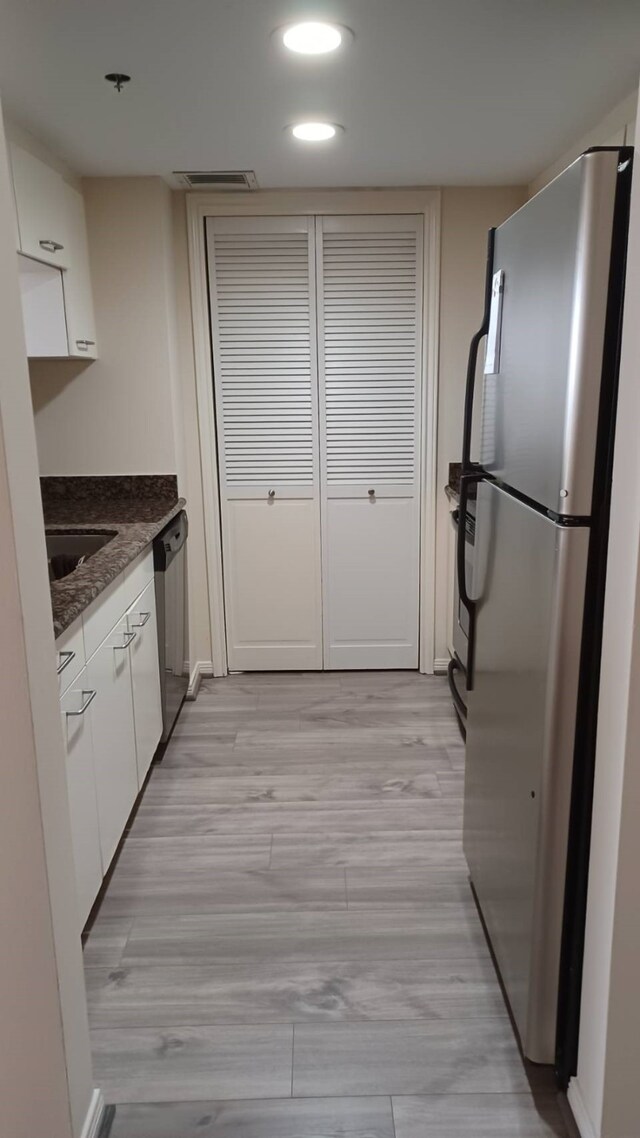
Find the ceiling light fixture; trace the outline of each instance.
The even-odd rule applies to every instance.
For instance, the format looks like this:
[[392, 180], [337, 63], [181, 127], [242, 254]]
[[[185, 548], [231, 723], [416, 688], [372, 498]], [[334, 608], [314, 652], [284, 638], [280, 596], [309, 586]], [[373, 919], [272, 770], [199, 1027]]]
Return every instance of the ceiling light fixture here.
[[114, 86], [117, 92], [121, 92], [125, 85], [130, 82], [131, 77], [124, 73], [114, 73], [107, 73], [104, 78]]
[[343, 37], [346, 30], [334, 25], [322, 22], [313, 22], [309, 21], [289, 26], [282, 31], [282, 39], [285, 47], [294, 52], [309, 55], [325, 54], [336, 50], [343, 41]]
[[295, 123], [290, 129], [295, 138], [303, 141], [316, 142], [327, 141], [335, 136], [339, 128], [334, 124], [326, 122], [314, 121]]

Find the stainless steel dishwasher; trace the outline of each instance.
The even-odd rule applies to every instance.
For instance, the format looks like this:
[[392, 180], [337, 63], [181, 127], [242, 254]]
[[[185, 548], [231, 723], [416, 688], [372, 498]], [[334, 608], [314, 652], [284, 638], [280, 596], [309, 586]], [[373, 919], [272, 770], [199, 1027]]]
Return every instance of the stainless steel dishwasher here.
[[188, 519], [185, 511], [181, 511], [156, 538], [153, 545], [162, 703], [163, 725], [161, 744], [168, 740], [186, 695], [189, 681], [186, 658], [187, 596], [186, 551], [188, 531]]

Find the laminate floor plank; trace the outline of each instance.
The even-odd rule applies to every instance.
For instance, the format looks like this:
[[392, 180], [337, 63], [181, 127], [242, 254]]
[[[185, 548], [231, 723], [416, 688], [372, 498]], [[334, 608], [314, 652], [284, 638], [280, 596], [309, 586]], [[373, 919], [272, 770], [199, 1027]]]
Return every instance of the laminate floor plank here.
[[257, 961], [245, 964], [156, 965], [121, 963], [115, 968], [87, 968], [87, 985], [91, 1022], [96, 1028], [212, 1024], [293, 1023], [474, 1018], [507, 1016], [501, 994], [494, 981], [493, 966], [484, 954], [457, 960], [356, 960], [328, 962]]
[[211, 1098], [280, 1098], [290, 1094], [293, 1027], [286, 1025], [224, 1026], [175, 1026], [169, 1030], [150, 1028], [92, 1029], [92, 1048], [95, 1080], [104, 1093], [106, 1101], [114, 1103], [131, 1102], [193, 1101]]
[[439, 831], [461, 831], [462, 813], [459, 804], [450, 802], [411, 799], [402, 803], [392, 800], [382, 804], [376, 801], [335, 803], [330, 806], [324, 803], [257, 803], [250, 807], [212, 804], [164, 804], [142, 802], [135, 819], [135, 831], [138, 836], [176, 837], [186, 834], [228, 834], [269, 833], [289, 836], [336, 830], [367, 834], [377, 830], [396, 830], [400, 832], [425, 830], [432, 834]]
[[437, 1095], [394, 1097], [393, 1106], [396, 1138], [569, 1138], [556, 1098], [550, 1095], [536, 1096], [529, 1094], [482, 1094]]
[[155, 767], [112, 874], [84, 951], [96, 1082], [117, 1109], [112, 1138], [468, 1138], [565, 1138], [549, 1072], [523, 1064], [472, 897], [461, 840], [464, 752], [445, 679], [408, 672], [249, 674], [202, 680], [198, 701], [185, 705], [162, 762]]
[[122, 848], [114, 874], [128, 871], [164, 873], [177, 871], [185, 875], [202, 873], [207, 875], [207, 881], [215, 874], [230, 869], [268, 869], [272, 844], [271, 834], [240, 834], [184, 835], [156, 838], [139, 837], [135, 823]]
[[178, 865], [158, 869], [148, 857], [137, 867], [131, 858], [115, 870], [102, 906], [102, 916], [129, 916], [133, 918], [145, 916], [169, 917], [190, 914], [303, 910], [338, 910], [347, 908], [345, 875], [342, 869], [273, 871], [265, 870], [225, 870], [212, 872], [210, 868], [199, 871]]
[[271, 868], [278, 869], [307, 865], [311, 866], [380, 867], [429, 866], [466, 869], [459, 828], [434, 832], [429, 830], [375, 830], [359, 833], [336, 829], [343, 819], [335, 819], [335, 830], [321, 833], [296, 834], [280, 833], [274, 835], [271, 858]]
[[246, 1101], [150, 1104], [136, 1104], [118, 1107], [109, 1138], [395, 1138], [390, 1098], [380, 1096], [370, 1098], [250, 1100]]
[[299, 1025], [295, 1026], [293, 1096], [338, 1095], [455, 1093], [459, 1095], [474, 1092], [521, 1092], [529, 1090], [527, 1076], [516, 1045], [511, 1024], [507, 1017], [475, 1019], [465, 1018], [391, 1023], [346, 1023], [326, 1025]]
[[251, 805], [261, 803], [295, 803], [324, 802], [332, 804], [372, 802], [383, 803], [395, 800], [440, 798], [442, 794], [438, 774], [430, 772], [422, 772], [411, 777], [402, 777], [395, 773], [390, 776], [388, 771], [376, 776], [366, 773], [359, 774], [290, 775], [283, 773], [272, 775], [227, 775], [223, 777], [173, 778], [162, 778], [152, 781], [145, 796], [145, 806], [158, 805], [213, 803], [220, 805]]
[[348, 909], [378, 910], [383, 909], [392, 910], [409, 909], [415, 912], [429, 909], [434, 902], [457, 902], [464, 906], [468, 904], [472, 898], [466, 863], [457, 868], [444, 868], [440, 865], [416, 868], [410, 866], [396, 867], [386, 867], [378, 864], [373, 868], [347, 867], [346, 873]]
[[470, 956], [488, 959], [488, 952], [474, 903], [470, 900], [466, 903], [434, 903], [427, 912], [352, 911], [255, 913], [208, 915], [136, 919], [121, 958], [123, 963], [172, 964], [200, 962], [204, 964], [262, 961], [312, 961], [432, 959], [464, 959]]

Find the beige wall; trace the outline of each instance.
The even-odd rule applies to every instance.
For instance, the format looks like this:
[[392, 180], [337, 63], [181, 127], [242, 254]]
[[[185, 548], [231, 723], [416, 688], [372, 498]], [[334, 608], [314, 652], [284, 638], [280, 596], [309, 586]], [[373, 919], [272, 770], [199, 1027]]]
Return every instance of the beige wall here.
[[637, 92], [633, 91], [607, 115], [577, 140], [550, 165], [538, 174], [528, 187], [530, 197], [560, 173], [583, 152], [593, 146], [606, 146], [633, 145], [637, 104]]
[[0, 372], [0, 521], [3, 536], [0, 545], [0, 736], [2, 740], [2, 790], [0, 794], [0, 1009], [0, 1134], [9, 1138], [66, 1138], [79, 1137], [92, 1102], [92, 1073], [74, 875], [48, 579], [36, 451], [15, 259], [13, 207], [0, 115], [0, 341], [3, 345]]
[[480, 324], [483, 312], [485, 266], [488, 228], [499, 224], [524, 202], [526, 195], [526, 187], [495, 187], [467, 188], [447, 187], [442, 190], [440, 324], [438, 418], [436, 614], [436, 660], [444, 663], [448, 658], [447, 637], [451, 615], [447, 602], [447, 588], [455, 567], [449, 563], [449, 504], [443, 489], [447, 481], [449, 463], [459, 461], [461, 452], [462, 420], [467, 360], [470, 339]]
[[178, 469], [174, 429], [173, 368], [175, 359], [172, 302], [171, 192], [161, 178], [87, 179], [83, 182], [87, 219], [99, 358], [96, 362], [31, 360], [30, 368], [41, 474], [53, 475], [174, 473]]

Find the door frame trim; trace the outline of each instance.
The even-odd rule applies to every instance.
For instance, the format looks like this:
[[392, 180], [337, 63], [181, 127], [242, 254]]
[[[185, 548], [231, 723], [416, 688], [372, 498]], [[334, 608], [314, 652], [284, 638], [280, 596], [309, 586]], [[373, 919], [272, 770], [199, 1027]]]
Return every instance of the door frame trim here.
[[204, 510], [204, 529], [213, 671], [216, 677], [228, 674], [222, 563], [222, 536], [215, 422], [211, 335], [209, 317], [205, 227], [206, 217], [224, 216], [422, 214], [424, 219], [422, 364], [421, 375], [422, 401], [420, 441], [421, 484], [420, 583], [420, 671], [429, 675], [434, 672], [435, 630], [436, 524], [440, 232], [441, 195], [439, 189], [375, 190], [256, 191], [248, 194], [191, 192], [186, 194], [189, 271], [200, 456]]

